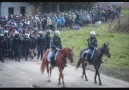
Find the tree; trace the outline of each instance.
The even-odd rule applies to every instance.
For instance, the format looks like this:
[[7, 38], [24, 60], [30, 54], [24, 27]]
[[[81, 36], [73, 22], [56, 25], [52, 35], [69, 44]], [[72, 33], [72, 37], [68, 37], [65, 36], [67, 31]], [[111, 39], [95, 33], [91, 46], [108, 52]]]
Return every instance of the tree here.
[[92, 7], [96, 2], [28, 2], [29, 4], [34, 5], [35, 9], [36, 7], [35, 12], [37, 12], [37, 8], [40, 7], [42, 8], [42, 12], [50, 12], [51, 11], [59, 13], [61, 11], [75, 10], [78, 9], [78, 10], [81, 9], [91, 9]]

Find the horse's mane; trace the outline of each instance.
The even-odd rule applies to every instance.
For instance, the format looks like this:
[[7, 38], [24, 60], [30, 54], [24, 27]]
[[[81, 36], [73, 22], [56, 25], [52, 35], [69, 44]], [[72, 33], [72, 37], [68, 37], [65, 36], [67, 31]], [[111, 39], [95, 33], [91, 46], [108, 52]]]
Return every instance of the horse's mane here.
[[63, 48], [60, 52], [62, 56], [63, 54], [63, 60], [66, 60], [67, 55], [66, 57], [67, 54], [67, 51], [65, 51], [69, 48]]
[[102, 49], [105, 47], [103, 46], [102, 46], [97, 49], [95, 49], [94, 54], [92, 59], [95, 60], [96, 59], [97, 61], [100, 57], [101, 60], [102, 54], [103, 56]]

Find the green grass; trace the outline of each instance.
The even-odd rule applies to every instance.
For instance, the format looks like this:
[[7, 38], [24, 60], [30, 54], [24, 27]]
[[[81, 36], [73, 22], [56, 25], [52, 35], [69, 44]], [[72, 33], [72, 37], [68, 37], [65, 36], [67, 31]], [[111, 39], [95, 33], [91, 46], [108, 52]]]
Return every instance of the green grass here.
[[[107, 58], [108, 57], [104, 56], [104, 61], [106, 66], [111, 67], [119, 68], [124, 69], [128, 69], [129, 71], [129, 54], [128, 56], [129, 52], [129, 35], [127, 34], [122, 34], [112, 33], [114, 34], [109, 33], [104, 30], [104, 26], [105, 28], [106, 26], [107, 25], [103, 24], [99, 27], [96, 27], [95, 29], [96, 35], [98, 42], [98, 47], [101, 47], [104, 43], [108, 42], [109, 43], [109, 47], [111, 55], [111, 58], [107, 60]], [[64, 31], [61, 31], [61, 35], [62, 43], [63, 47], [70, 47], [68, 48], [74, 47], [74, 65], [76, 65], [79, 58], [79, 54], [80, 50], [86, 47], [87, 47], [87, 39], [89, 36], [90, 31], [92, 31], [94, 27], [89, 26], [87, 27], [83, 27], [82, 30], [70, 30], [68, 29]], [[101, 30], [100, 28], [101, 26]]]
[[[105, 67], [116, 68], [122, 69], [129, 70], [129, 36], [128, 34], [116, 33], [109, 33], [108, 30], [108, 24], [106, 23], [101, 24], [99, 27], [94, 27], [90, 26], [82, 27], [82, 29], [80, 30], [71, 30], [67, 28], [67, 29], [61, 31], [61, 35], [62, 43], [63, 47], [67, 47], [71, 48], [74, 47], [74, 65], [76, 65], [79, 58], [79, 56], [80, 50], [85, 48], [86, 46], [87, 48], [87, 38], [89, 37], [89, 33], [93, 30], [96, 32], [96, 36], [98, 41], [98, 47], [101, 47], [104, 43], [108, 42], [109, 43], [109, 47], [111, 55], [111, 58], [110, 59], [105, 56], [104, 55], [103, 59], [105, 63], [103, 64]], [[125, 10], [121, 12], [125, 15], [127, 14], [127, 11]]]
[[129, 14], [129, 10], [122, 10], [121, 12], [124, 16], [128, 16]]

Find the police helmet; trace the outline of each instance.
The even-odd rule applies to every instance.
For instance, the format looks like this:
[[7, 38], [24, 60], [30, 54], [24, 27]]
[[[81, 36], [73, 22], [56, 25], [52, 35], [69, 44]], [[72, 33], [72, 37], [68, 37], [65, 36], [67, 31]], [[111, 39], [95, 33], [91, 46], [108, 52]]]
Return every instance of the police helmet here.
[[90, 34], [91, 37], [95, 37], [95, 31], [91, 31]]
[[48, 36], [51, 32], [51, 30], [47, 30], [46, 33]]
[[55, 30], [54, 34], [55, 36], [59, 36], [60, 34], [61, 33], [57, 30]]
[[43, 31], [39, 31], [39, 34], [43, 34]]

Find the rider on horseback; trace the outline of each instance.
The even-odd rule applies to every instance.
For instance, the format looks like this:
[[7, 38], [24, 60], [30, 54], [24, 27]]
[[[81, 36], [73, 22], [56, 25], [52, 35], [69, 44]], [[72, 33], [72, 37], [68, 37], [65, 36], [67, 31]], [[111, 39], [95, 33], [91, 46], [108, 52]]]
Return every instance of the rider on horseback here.
[[52, 38], [51, 43], [51, 49], [50, 54], [51, 52], [50, 59], [51, 57], [50, 61], [53, 68], [53, 62], [55, 59], [55, 55], [58, 50], [62, 49], [61, 38], [59, 37], [60, 33], [58, 30], [55, 30], [54, 35]]
[[[97, 39], [95, 35], [95, 33], [96, 32], [92, 31], [90, 32], [90, 36], [87, 40], [88, 44], [88, 48], [83, 52], [83, 58], [85, 53], [86, 53], [86, 58], [85, 59], [89, 61], [91, 64], [91, 61], [93, 57], [93, 54], [95, 53], [93, 53], [96, 48], [97, 50]], [[101, 63], [103, 63], [102, 60]]]
[[92, 61], [89, 59], [91, 59], [91, 55], [92, 55], [94, 49], [96, 49], [97, 45], [97, 40], [95, 36], [95, 32], [93, 31], [90, 32], [90, 36], [87, 40], [88, 44], [88, 51], [87, 56], [87, 60], [88, 60]]
[[[97, 40], [95, 36], [95, 32], [93, 31], [91, 31], [90, 34], [90, 36], [87, 40], [88, 44], [88, 48], [83, 52], [83, 57], [90, 62], [91, 62], [92, 57], [91, 57], [94, 49], [96, 49], [97, 45]], [[84, 57], [84, 54], [86, 54], [86, 57]]]

